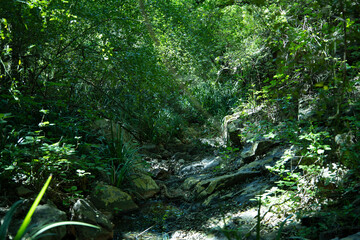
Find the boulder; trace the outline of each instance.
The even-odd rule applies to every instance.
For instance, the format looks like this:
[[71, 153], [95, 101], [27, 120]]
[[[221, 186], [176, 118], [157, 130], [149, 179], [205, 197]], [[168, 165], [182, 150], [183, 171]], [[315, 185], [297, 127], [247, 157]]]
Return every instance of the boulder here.
[[[341, 238], [341, 240], [360, 240], [360, 232], [357, 233], [344, 238]], [[334, 238], [337, 239], [339, 238]]]
[[240, 155], [243, 159], [244, 162], [247, 163], [252, 161], [255, 160], [256, 156], [260, 156], [268, 152], [272, 148], [278, 144], [270, 140], [260, 140], [252, 143], [248, 143], [244, 148]]
[[151, 197], [158, 193], [160, 190], [160, 188], [154, 180], [148, 175], [144, 173], [139, 173], [132, 175], [129, 179], [135, 191], [140, 198], [146, 199]]
[[261, 171], [238, 171], [238, 172], [231, 174], [221, 176], [203, 180], [197, 183], [195, 187], [195, 191], [199, 199], [206, 197], [221, 189], [229, 187], [233, 185], [238, 184], [247, 179], [260, 175]]
[[[267, 115], [267, 111], [263, 110], [264, 106], [260, 105], [255, 108], [251, 109], [244, 109], [243, 111], [235, 112], [234, 114], [230, 115], [224, 117], [222, 127], [222, 134], [224, 141], [228, 145], [237, 147], [242, 148], [246, 141], [247, 140], [240, 136], [243, 130], [244, 125], [247, 121], [251, 120], [251, 122], [256, 122], [260, 120], [265, 120], [269, 118]], [[248, 136], [244, 138], [254, 137], [252, 136]]]
[[227, 143], [231, 145], [231, 146], [242, 147], [244, 143], [243, 139], [240, 136], [241, 132], [241, 128], [239, 126], [241, 121], [237, 120], [236, 121], [228, 123], [227, 129], [228, 135]]
[[133, 210], [138, 209], [138, 207], [129, 194], [128, 194], [113, 186], [107, 185], [103, 183], [98, 183], [95, 187], [93, 192], [91, 193], [90, 198], [91, 202], [93, 203], [96, 208], [102, 211], [111, 215], [114, 213], [125, 212]]
[[182, 185], [182, 187], [181, 188], [187, 191], [191, 189], [198, 183], [202, 180], [206, 179], [209, 175], [195, 175], [197, 176], [192, 176], [187, 178]]
[[[49, 204], [46, 204], [42, 205], [38, 205], [31, 219], [31, 225], [38, 226], [43, 226], [48, 224], [53, 223], [59, 222], [67, 220], [66, 213], [58, 209], [54, 206]], [[49, 240], [58, 240], [63, 239], [66, 234], [66, 226], [59, 226], [61, 227], [52, 228], [42, 234], [47, 235], [43, 237], [40, 239]]]
[[355, 136], [351, 131], [349, 132], [344, 133], [340, 134], [337, 134], [334, 139], [336, 144], [340, 146], [349, 146], [354, 144], [355, 140]]
[[299, 121], [303, 121], [304, 122], [313, 120], [316, 115], [316, 102], [318, 102], [318, 99], [307, 96], [305, 96], [300, 99], [299, 98], [298, 111], [298, 116], [297, 116]]
[[224, 141], [226, 144], [238, 147], [242, 147], [243, 143], [240, 137], [241, 129], [243, 127], [242, 123], [240, 119], [240, 113], [234, 113], [236, 114], [226, 116], [224, 117], [223, 122], [222, 128]]
[[221, 161], [221, 157], [206, 157], [200, 161], [197, 162], [193, 162], [192, 164], [182, 167], [180, 171], [179, 170], [179, 175], [185, 176], [186, 175], [197, 174], [202, 171], [205, 171], [213, 169], [220, 165]]
[[89, 202], [80, 198], [74, 205], [71, 211], [71, 217], [72, 221], [78, 221], [87, 223], [95, 225], [101, 227], [100, 230], [88, 227], [76, 226], [72, 226], [73, 233], [76, 237], [77, 240], [102, 240], [113, 239], [113, 228], [114, 226], [107, 216], [102, 213], [98, 210]]
[[32, 195], [33, 193], [34, 195], [34, 191], [33, 191], [29, 189], [24, 187], [25, 186], [21, 186], [16, 188], [16, 192], [19, 197], [28, 197]]

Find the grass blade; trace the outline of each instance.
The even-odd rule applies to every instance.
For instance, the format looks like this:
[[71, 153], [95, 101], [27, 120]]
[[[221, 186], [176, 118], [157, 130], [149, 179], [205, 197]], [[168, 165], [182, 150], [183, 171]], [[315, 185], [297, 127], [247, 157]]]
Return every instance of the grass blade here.
[[280, 229], [279, 227], [278, 233], [276, 239], [276, 240], [280, 240], [281, 234], [285, 224], [287, 220], [293, 216], [293, 214], [289, 215], [280, 225]]
[[30, 224], [31, 218], [36, 208], [40, 202], [50, 182], [52, 178], [52, 175], [50, 175], [40, 192], [34, 202], [26, 216], [15, 237], [14, 240], [20, 240], [21, 238], [24, 234], [29, 224]]
[[9, 226], [11, 222], [12, 217], [14, 214], [16, 210], [23, 202], [23, 200], [19, 200], [12, 205], [10, 209], [6, 214], [3, 222], [1, 226], [0, 227], [0, 240], [4, 240], [6, 238], [6, 234]]
[[45, 226], [33, 235], [32, 236], [31, 238], [34, 239], [43, 233], [52, 228], [53, 228], [66, 225], [77, 225], [81, 226], [90, 227], [98, 229], [101, 227], [90, 224], [81, 222], [71, 221], [64, 221], [62, 222], [58, 222], [50, 224], [49, 224]]

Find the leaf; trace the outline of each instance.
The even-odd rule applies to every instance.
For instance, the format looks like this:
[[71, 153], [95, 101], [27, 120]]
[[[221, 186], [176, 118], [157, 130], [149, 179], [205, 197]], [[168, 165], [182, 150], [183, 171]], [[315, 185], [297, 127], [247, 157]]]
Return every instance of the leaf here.
[[24, 234], [27, 228], [31, 221], [31, 218], [36, 208], [40, 202], [40, 201], [45, 193], [46, 190], [52, 178], [52, 175], [50, 175], [40, 192], [34, 202], [26, 216], [17, 233], [14, 239], [15, 240], [20, 240]]
[[324, 86], [324, 82], [320, 82], [318, 83], [317, 83], [313, 86], [321, 88]]
[[4, 239], [6, 238], [6, 234], [9, 226], [11, 222], [11, 219], [14, 214], [16, 210], [23, 202], [23, 200], [20, 200], [18, 201], [12, 205], [10, 209], [6, 214], [0, 227], [0, 239]]
[[46, 115], [47, 114], [49, 113], [49, 110], [42, 109], [38, 112], [40, 112]]
[[71, 221], [65, 221], [61, 222], [58, 222], [47, 225], [41, 229], [33, 235], [31, 237], [32, 239], [36, 239], [36, 238], [40, 237], [41, 234], [52, 228], [53, 228], [66, 225], [75, 225], [89, 227], [93, 228], [100, 229], [100, 228], [101, 227], [90, 224], [81, 222]]
[[323, 154], [325, 152], [324, 149], [318, 149], [317, 152], [319, 154]]

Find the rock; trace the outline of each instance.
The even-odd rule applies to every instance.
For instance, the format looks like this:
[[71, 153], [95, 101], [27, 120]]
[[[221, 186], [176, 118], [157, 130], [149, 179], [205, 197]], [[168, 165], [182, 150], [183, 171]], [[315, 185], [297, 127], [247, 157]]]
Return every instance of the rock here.
[[177, 160], [181, 160], [185, 161], [189, 160], [189, 156], [187, 155], [190, 155], [186, 152], [179, 152], [175, 153], [172, 157], [172, 159]]
[[341, 238], [341, 240], [360, 240], [360, 232], [357, 233], [352, 235], [344, 238]]
[[156, 169], [155, 169], [151, 172], [154, 179], [159, 180], [164, 180], [168, 179], [171, 175], [171, 172], [168, 170], [164, 168], [158, 168]]
[[160, 191], [160, 187], [157, 184], [149, 175], [142, 173], [138, 173], [130, 177], [130, 181], [133, 186], [135, 191], [141, 198], [146, 199], [151, 197], [158, 193]]
[[219, 192], [215, 192], [217, 193], [212, 194], [203, 202], [203, 206], [207, 207], [208, 206], [215, 201], [215, 198], [216, 200], [219, 196]]
[[273, 157], [271, 156], [267, 156], [269, 157], [266, 157], [256, 161], [254, 161], [245, 165], [240, 168], [240, 170], [245, 172], [252, 171], [264, 171], [266, 167], [267, 166], [274, 165], [275, 161]]
[[116, 138], [121, 135], [122, 140], [124, 140], [129, 141], [131, 138], [129, 134], [121, 127], [121, 125], [116, 122], [109, 119], [97, 119], [90, 125], [95, 133], [99, 135], [105, 137], [108, 141], [112, 141], [114, 136]]
[[189, 177], [183, 182], [185, 183], [183, 183], [181, 188], [188, 191], [188, 190], [192, 189], [195, 185], [201, 181], [201, 180], [206, 179], [206, 177], [209, 175], [202, 175], [198, 176], [195, 176]]
[[72, 228], [77, 240], [102, 240], [113, 239], [113, 228], [114, 226], [109, 219], [109, 218], [99, 211], [89, 202], [80, 198], [74, 205], [71, 211], [72, 216], [71, 217], [71, 221], [78, 221], [87, 223], [95, 225], [101, 227], [100, 230], [88, 227], [74, 226]]
[[310, 97], [304, 97], [301, 99], [299, 99], [298, 114], [298, 120], [301, 121], [310, 121], [314, 119], [315, 116], [316, 118], [316, 103], [318, 99], [314, 99]]
[[253, 143], [248, 143], [244, 148], [240, 155], [243, 159], [245, 163], [255, 160], [256, 156], [260, 156], [266, 153], [277, 144], [272, 141], [268, 140], [258, 140], [260, 141], [256, 141]]
[[35, 192], [31, 190], [24, 187], [25, 186], [19, 186], [21, 187], [17, 187], [16, 190], [18, 196], [21, 197], [26, 197], [31, 195]]
[[241, 133], [240, 122], [241, 121], [237, 120], [236, 121], [228, 123], [227, 129], [228, 135], [227, 143], [231, 145], [231, 146], [242, 147], [244, 143], [244, 141], [240, 136]]
[[[359, 233], [360, 228], [359, 227], [355, 227], [345, 226], [344, 227], [336, 228], [331, 229], [325, 232], [321, 232], [319, 235], [318, 239], [321, 240], [329, 240], [327, 239], [336, 240], [360, 240], [360, 231]], [[317, 225], [320, 222], [316, 222], [311, 226]], [[321, 224], [325, 222], [320, 220]]]
[[[243, 147], [246, 139], [240, 136], [244, 127], [244, 122], [251, 120], [253, 123], [259, 120], [264, 120], [268, 119], [267, 113], [263, 110], [264, 106], [259, 106], [253, 109], [245, 109], [242, 111], [237, 112], [231, 115], [225, 116], [223, 120], [222, 130], [222, 134], [224, 141], [228, 145], [239, 147]], [[248, 136], [245, 138], [252, 137], [253, 136]]]
[[133, 210], [138, 209], [138, 207], [129, 194], [122, 191], [116, 187], [108, 185], [102, 183], [98, 183], [95, 187], [93, 192], [91, 193], [90, 198], [91, 201], [97, 209], [107, 213], [121, 212], [125, 212]]
[[197, 194], [197, 198], [203, 198], [213, 193], [218, 190], [228, 187], [229, 187], [235, 184], [241, 183], [241, 181], [254, 177], [260, 174], [262, 172], [256, 171], [238, 171], [238, 172], [231, 174], [212, 178], [204, 180], [201, 181], [197, 183], [195, 187], [195, 191]]
[[203, 170], [209, 170], [218, 166], [219, 165], [220, 165], [221, 158], [219, 157], [205, 157], [204, 159], [198, 162], [195, 162], [182, 168], [181, 169], [179, 172], [180, 175], [186, 175], [195, 174]]
[[273, 182], [273, 180], [265, 179], [258, 179], [246, 185], [241, 189], [242, 190], [236, 194], [238, 194], [237, 196], [233, 196], [232, 199], [241, 204], [246, 203], [250, 201], [250, 199], [252, 199], [257, 195], [264, 192], [268, 189], [271, 188], [271, 182]]
[[340, 146], [345, 146], [345, 145], [349, 146], [355, 143], [355, 138], [354, 134], [351, 131], [346, 133], [341, 134], [337, 134], [335, 137], [335, 142]]
[[[38, 205], [31, 219], [31, 223], [32, 225], [41, 226], [49, 224], [58, 222], [65, 221], [67, 220], [66, 213], [58, 209], [54, 206], [49, 204], [46, 204], [42, 205]], [[52, 228], [42, 234], [49, 234], [49, 235], [41, 238], [41, 239], [48, 240], [59, 240], [63, 238], [66, 234], [66, 226], [59, 226], [61, 227]]]

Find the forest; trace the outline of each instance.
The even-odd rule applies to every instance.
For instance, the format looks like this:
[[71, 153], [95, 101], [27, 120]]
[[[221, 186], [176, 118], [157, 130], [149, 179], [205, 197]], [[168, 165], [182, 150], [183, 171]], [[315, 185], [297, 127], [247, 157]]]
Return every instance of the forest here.
[[360, 0], [46, 0], [0, 0], [0, 239], [85, 239], [264, 239], [360, 239]]

